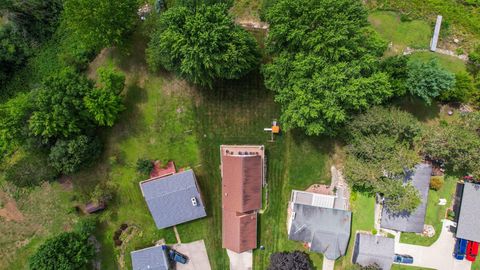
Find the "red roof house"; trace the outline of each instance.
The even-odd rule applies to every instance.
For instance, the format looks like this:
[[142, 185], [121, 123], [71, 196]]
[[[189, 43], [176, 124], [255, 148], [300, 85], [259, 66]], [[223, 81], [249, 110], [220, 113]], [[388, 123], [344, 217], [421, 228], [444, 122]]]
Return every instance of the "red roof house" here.
[[263, 146], [221, 146], [222, 195], [222, 231], [223, 247], [238, 253], [239, 253], [257, 248], [257, 212], [262, 206], [262, 193], [264, 162], [264, 150]]

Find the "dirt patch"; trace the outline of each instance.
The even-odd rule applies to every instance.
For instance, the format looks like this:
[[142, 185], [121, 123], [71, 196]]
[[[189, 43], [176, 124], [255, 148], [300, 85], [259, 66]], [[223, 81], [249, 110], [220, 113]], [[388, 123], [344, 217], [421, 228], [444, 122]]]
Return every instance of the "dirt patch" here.
[[0, 217], [2, 217], [6, 219], [6, 221], [11, 221], [20, 222], [24, 220], [24, 216], [19, 210], [15, 201], [2, 191], [0, 191], [0, 201], [2, 202], [3, 206], [4, 207], [0, 209]]
[[67, 191], [72, 191], [73, 189], [73, 185], [72, 178], [68, 176], [62, 176], [59, 180], [59, 182], [64, 190]]
[[177, 95], [185, 95], [193, 98], [195, 105], [199, 105], [201, 101], [201, 97], [196, 87], [185, 80], [177, 77], [171, 74], [166, 74], [163, 86], [162, 91], [168, 95], [176, 94]]
[[320, 194], [327, 195], [334, 195], [333, 188], [332, 186], [319, 184], [312, 184], [306, 191], [308, 192]]

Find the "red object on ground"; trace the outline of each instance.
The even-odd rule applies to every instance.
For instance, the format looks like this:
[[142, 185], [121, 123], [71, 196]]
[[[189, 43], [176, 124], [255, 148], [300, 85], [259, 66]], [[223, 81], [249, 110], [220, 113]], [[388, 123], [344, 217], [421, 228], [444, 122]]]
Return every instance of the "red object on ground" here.
[[150, 178], [156, 178], [174, 174], [176, 173], [176, 170], [175, 165], [173, 161], [170, 161], [168, 162], [166, 167], [162, 167], [160, 162], [156, 161], [158, 162], [155, 162], [154, 167], [152, 170], [150, 174]]
[[471, 241], [469, 241], [467, 247], [466, 258], [467, 260], [472, 262], [475, 261], [478, 254], [478, 251], [479, 243]]

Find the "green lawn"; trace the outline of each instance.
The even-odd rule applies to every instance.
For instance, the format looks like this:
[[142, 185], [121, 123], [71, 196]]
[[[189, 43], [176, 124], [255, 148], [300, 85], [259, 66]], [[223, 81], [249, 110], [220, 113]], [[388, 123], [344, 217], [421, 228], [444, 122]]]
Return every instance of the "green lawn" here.
[[371, 9], [397, 10], [406, 15], [412, 18], [417, 18], [428, 21], [433, 24], [438, 14], [443, 15], [442, 34], [443, 35], [451, 33], [462, 40], [462, 45], [467, 45], [467, 47], [471, 47], [471, 45], [477, 43], [479, 39], [480, 29], [480, 7], [472, 5], [468, 5], [464, 4], [464, 1], [450, 0], [410, 0], [406, 1], [392, 0], [377, 0], [375, 1], [368, 1], [367, 4]]
[[392, 47], [386, 53], [390, 55], [395, 54], [401, 54], [406, 47], [417, 48], [428, 48], [432, 34], [432, 28], [428, 22], [417, 20], [406, 22], [402, 22], [399, 15], [395, 12], [383, 11], [375, 11], [370, 14], [368, 20], [376, 31], [387, 41], [392, 43]]
[[366, 196], [361, 193], [356, 192], [352, 192], [350, 200], [351, 207], [352, 213], [352, 220], [350, 240], [347, 252], [345, 256], [338, 259], [335, 264], [335, 269], [339, 269], [343, 270], [350, 269], [354, 245], [356, 231], [372, 231], [374, 228], [374, 212], [375, 198]]
[[[442, 226], [441, 220], [445, 218], [446, 210], [452, 202], [453, 196], [455, 192], [456, 185], [457, 179], [454, 177], [449, 177], [447, 176], [444, 184], [442, 188], [438, 191], [430, 190], [429, 193], [425, 223], [434, 226], [436, 233], [434, 237], [429, 238], [420, 236], [414, 233], [402, 233], [400, 241], [404, 243], [419, 245], [428, 246], [432, 245], [438, 238], [441, 232]], [[438, 203], [440, 198], [444, 198], [447, 199], [447, 205], [443, 206], [439, 206]]]
[[432, 59], [432, 58], [436, 58], [439, 62], [442, 67], [453, 73], [464, 72], [466, 72], [466, 67], [465, 62], [455, 57], [431, 52], [417, 52], [410, 55], [411, 60], [412, 59], [418, 59], [424, 61], [428, 61]]

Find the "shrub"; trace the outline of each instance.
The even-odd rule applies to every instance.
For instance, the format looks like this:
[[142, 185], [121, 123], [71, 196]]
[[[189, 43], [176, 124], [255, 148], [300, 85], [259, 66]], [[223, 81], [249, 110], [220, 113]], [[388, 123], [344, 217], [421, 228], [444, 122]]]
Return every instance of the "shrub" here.
[[444, 177], [442, 176], [432, 176], [430, 180], [430, 189], [437, 191], [441, 189], [444, 183]]
[[152, 170], [154, 166], [153, 162], [150, 160], [141, 158], [137, 160], [136, 166], [137, 172], [141, 173], [143, 175], [149, 175]]
[[313, 270], [311, 262], [309, 256], [305, 252], [297, 251], [291, 252], [281, 252], [273, 253], [270, 257], [270, 265], [268, 266], [268, 270]]
[[49, 156], [49, 162], [52, 167], [56, 168], [59, 172], [67, 174], [73, 173], [77, 171], [81, 168], [88, 165], [98, 157], [101, 151], [101, 142], [96, 138], [91, 138], [85, 135], [81, 135], [69, 140], [58, 140], [52, 148], [51, 148]]
[[47, 159], [43, 153], [38, 153], [30, 152], [24, 157], [23, 157], [12, 165], [8, 167], [5, 172], [5, 179], [19, 187], [28, 187], [40, 185], [43, 181], [53, 181], [58, 174], [54, 168], [49, 165]]
[[372, 229], [371, 233], [374, 235], [375, 235], [379, 232], [375, 229]]

